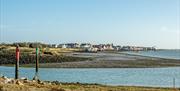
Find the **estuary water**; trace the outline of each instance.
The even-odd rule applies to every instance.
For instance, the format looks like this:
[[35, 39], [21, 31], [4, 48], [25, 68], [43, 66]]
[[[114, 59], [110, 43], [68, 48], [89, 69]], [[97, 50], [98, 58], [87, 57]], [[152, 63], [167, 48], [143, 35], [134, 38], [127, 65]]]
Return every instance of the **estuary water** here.
[[123, 53], [138, 55], [146, 56], [153, 57], [165, 58], [172, 59], [179, 59], [180, 61], [180, 50], [159, 50], [155, 51], [137, 51], [139, 52], [131, 51], [125, 52]]
[[[173, 78], [175, 78], [176, 87], [180, 87], [180, 67], [171, 67], [169, 68], [89, 68], [91, 69], [81, 68], [74, 69], [66, 68], [40, 68], [39, 71], [39, 76], [41, 80], [53, 81], [70, 82], [90, 83], [96, 83], [108, 85], [115, 85], [134, 86], [141, 86], [160, 87], [173, 87]], [[32, 79], [35, 74], [35, 69], [33, 68], [20, 68], [20, 72], [19, 73], [20, 77], [27, 77], [30, 79]], [[0, 66], [0, 74], [5, 76], [14, 78], [14, 71], [15, 71], [14, 67], [10, 67]]]

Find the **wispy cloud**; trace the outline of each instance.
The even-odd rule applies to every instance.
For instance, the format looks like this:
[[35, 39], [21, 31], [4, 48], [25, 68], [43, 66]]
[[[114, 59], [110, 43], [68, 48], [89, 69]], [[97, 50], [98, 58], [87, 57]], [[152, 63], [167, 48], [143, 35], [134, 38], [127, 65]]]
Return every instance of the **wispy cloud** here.
[[160, 26], [160, 31], [164, 32], [165, 33], [179, 33], [180, 31], [179, 29], [171, 29], [166, 26], [162, 26], [161, 28]]

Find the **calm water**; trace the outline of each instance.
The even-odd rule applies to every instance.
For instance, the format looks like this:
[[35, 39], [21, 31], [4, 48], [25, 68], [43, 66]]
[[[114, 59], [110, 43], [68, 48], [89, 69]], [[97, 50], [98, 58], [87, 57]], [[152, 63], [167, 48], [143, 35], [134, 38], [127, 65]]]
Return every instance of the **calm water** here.
[[[39, 74], [41, 79], [44, 80], [48, 80], [52, 81], [56, 80], [64, 82], [72, 82], [91, 83], [97, 83], [111, 85], [124, 85], [143, 86], [163, 87], [172, 87], [173, 83], [173, 78], [177, 79], [176, 80], [176, 86], [179, 87], [180, 87], [180, 67], [175, 67], [171, 68], [102, 68], [94, 69], [96, 68], [88, 69], [76, 69], [56, 68], [50, 68], [52, 69], [45, 68], [41, 68]], [[20, 77], [27, 77], [31, 79], [34, 75], [34, 68], [20, 68]], [[9, 77], [14, 77], [14, 67], [8, 67], [0, 66], [0, 73]]]
[[145, 56], [156, 57], [163, 58], [176, 59], [180, 59], [180, 50], [160, 50], [156, 51], [146, 51], [132, 52], [124, 52], [127, 53], [132, 54]]

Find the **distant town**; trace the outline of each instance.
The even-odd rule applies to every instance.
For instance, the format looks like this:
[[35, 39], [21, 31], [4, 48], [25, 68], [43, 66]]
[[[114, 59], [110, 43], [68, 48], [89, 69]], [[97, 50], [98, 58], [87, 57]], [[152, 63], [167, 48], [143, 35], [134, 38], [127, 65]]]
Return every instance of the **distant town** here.
[[156, 50], [156, 48], [154, 47], [150, 47], [134, 46], [125, 46], [110, 44], [99, 44], [95, 45], [90, 43], [71, 43], [55, 44], [46, 44], [37, 42], [33, 43], [29, 42], [21, 42], [17, 43], [14, 43], [10, 44], [2, 43], [0, 44], [1, 46], [5, 45], [6, 46], [14, 46], [19, 45], [21, 47], [26, 47], [33, 48], [37, 47], [48, 48], [62, 48], [64, 49], [69, 48], [73, 48], [82, 49], [87, 52], [91, 52], [106, 51], [149, 51]]

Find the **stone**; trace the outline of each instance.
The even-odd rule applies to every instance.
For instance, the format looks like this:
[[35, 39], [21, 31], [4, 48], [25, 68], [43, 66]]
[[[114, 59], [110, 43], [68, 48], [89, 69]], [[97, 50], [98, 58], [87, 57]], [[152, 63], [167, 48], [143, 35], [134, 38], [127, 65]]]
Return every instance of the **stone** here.
[[22, 80], [28, 80], [28, 78], [24, 77], [19, 78]]
[[17, 85], [23, 85], [25, 84], [21, 83], [18, 79], [16, 82]]

